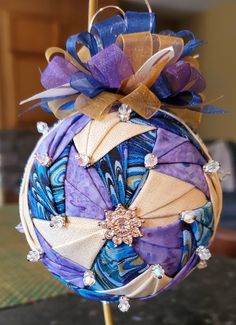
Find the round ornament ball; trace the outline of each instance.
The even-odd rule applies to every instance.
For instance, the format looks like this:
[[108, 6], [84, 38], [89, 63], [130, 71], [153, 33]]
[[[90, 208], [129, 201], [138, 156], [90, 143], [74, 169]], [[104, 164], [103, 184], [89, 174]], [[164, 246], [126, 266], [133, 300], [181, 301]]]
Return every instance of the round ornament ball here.
[[127, 311], [129, 307], [129, 300], [151, 298], [182, 281], [195, 267], [205, 267], [211, 255], [208, 247], [215, 233], [221, 210], [221, 190], [218, 173], [220, 165], [212, 160], [205, 146], [196, 134], [179, 118], [165, 111], [160, 110], [151, 118], [147, 120], [129, 110], [124, 118], [124, 109], [121, 114], [114, 110], [100, 120], [93, 120], [79, 112], [62, 120], [49, 130], [45, 124], [40, 123], [38, 127], [43, 134], [27, 164], [20, 193], [20, 210], [23, 227], [31, 249], [27, 257], [30, 262], [41, 261], [52, 274], [75, 292], [86, 298], [110, 302], [117, 302], [121, 311]]

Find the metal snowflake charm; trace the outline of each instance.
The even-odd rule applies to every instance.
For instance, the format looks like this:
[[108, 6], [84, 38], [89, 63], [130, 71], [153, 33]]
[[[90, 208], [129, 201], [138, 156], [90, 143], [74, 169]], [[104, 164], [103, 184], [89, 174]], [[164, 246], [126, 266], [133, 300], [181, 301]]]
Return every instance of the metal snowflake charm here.
[[115, 211], [105, 211], [106, 220], [99, 223], [102, 228], [106, 230], [104, 234], [104, 239], [108, 240], [112, 240], [116, 247], [124, 243], [131, 246], [134, 238], [142, 237], [142, 234], [140, 230], [141, 226], [144, 221], [137, 217], [136, 213], [136, 209], [125, 209], [122, 205], [118, 205]]

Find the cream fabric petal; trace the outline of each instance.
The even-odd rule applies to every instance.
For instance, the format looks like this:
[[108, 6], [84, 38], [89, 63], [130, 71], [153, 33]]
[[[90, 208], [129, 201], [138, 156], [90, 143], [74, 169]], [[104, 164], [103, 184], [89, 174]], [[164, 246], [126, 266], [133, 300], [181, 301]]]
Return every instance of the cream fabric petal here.
[[99, 120], [93, 120], [89, 123], [86, 126], [81, 132], [74, 137], [74, 142], [78, 152], [83, 153], [89, 153], [94, 152], [98, 144], [103, 141], [104, 138], [107, 133], [115, 126], [120, 122], [118, 115], [117, 117], [117, 112], [105, 116], [103, 119]]
[[[208, 201], [206, 197], [203, 192], [202, 192], [196, 188], [191, 188], [193, 189], [186, 193], [181, 197], [166, 205], [161, 208], [156, 210], [155, 215], [157, 219], [153, 220], [153, 226], [160, 226], [165, 225], [169, 223], [171, 223], [179, 218], [179, 214], [183, 211], [196, 209], [201, 207], [205, 205]], [[147, 224], [148, 220], [146, 220], [145, 226], [147, 226]]]
[[25, 173], [23, 179], [20, 192], [19, 203], [19, 208], [21, 221], [27, 241], [29, 245], [32, 250], [37, 250], [42, 251], [41, 246], [36, 235], [29, 209], [28, 200], [28, 193], [29, 181], [31, 170], [34, 162], [33, 153], [31, 157], [29, 160], [25, 169]]
[[113, 295], [117, 295], [126, 296], [129, 298], [140, 298], [145, 297], [150, 295], [154, 295], [165, 286], [172, 281], [172, 278], [167, 277], [166, 275], [161, 279], [157, 279], [153, 273], [152, 271], [152, 267], [149, 268], [149, 269], [126, 285], [122, 287], [114, 289], [101, 291], [97, 291], [100, 293]]
[[214, 234], [212, 238], [211, 239], [211, 243], [214, 239], [214, 238], [217, 228], [222, 210], [222, 203], [223, 205], [222, 198], [222, 188], [220, 182], [219, 177], [217, 174], [213, 174], [211, 175], [205, 174], [205, 175], [208, 185], [210, 192], [210, 198], [212, 203], [214, 215]]
[[39, 219], [33, 219], [34, 224], [36, 228], [56, 252], [86, 268], [90, 269], [93, 263], [96, 256], [104, 244], [103, 235], [103, 230], [99, 226], [97, 220], [89, 219], [85, 218], [71, 217], [67, 217], [67, 222], [66, 227], [56, 229], [50, 228], [50, 221], [41, 220]]
[[117, 115], [117, 111], [106, 116], [101, 120], [93, 120], [78, 134], [74, 138], [74, 143], [78, 152], [85, 154], [90, 157], [92, 164], [99, 160], [115, 147], [126, 140], [133, 137], [138, 135], [155, 129], [155, 127], [140, 125], [130, 122], [121, 122]]
[[[137, 207], [138, 215], [144, 219], [155, 219], [155, 226], [162, 226], [172, 222], [178, 218], [178, 214], [185, 210], [191, 210], [203, 206], [207, 201], [205, 195], [191, 184], [184, 182], [174, 177], [163, 174], [153, 170], [151, 170], [147, 179], [141, 191], [131, 206], [131, 208]], [[159, 218], [165, 218], [160, 221], [160, 225], [158, 219]]]
[[164, 217], [160, 217], [149, 219], [145, 219], [145, 222], [144, 222], [142, 227], [144, 228], [145, 227], [149, 228], [152, 227], [162, 227], [166, 226], [175, 222], [179, 219], [179, 215], [177, 213], [176, 215]]

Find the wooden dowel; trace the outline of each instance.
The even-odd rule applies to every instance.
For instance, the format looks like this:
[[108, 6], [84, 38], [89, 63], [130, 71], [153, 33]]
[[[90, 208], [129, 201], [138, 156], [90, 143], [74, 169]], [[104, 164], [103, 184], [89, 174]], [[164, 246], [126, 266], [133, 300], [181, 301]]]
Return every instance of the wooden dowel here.
[[[105, 325], [113, 325], [112, 315], [111, 308], [110, 304], [106, 302], [103, 302], [103, 309]], [[93, 17], [97, 11], [98, 9], [98, 0], [89, 0], [88, 21], [88, 29], [89, 31], [90, 24]]]
[[98, 8], [98, 0], [89, 0], [88, 16], [88, 29], [90, 25], [90, 23], [91, 21], [96, 12], [97, 12]]
[[111, 308], [110, 304], [107, 302], [103, 302], [103, 311], [104, 315], [105, 325], [113, 325], [112, 315]]

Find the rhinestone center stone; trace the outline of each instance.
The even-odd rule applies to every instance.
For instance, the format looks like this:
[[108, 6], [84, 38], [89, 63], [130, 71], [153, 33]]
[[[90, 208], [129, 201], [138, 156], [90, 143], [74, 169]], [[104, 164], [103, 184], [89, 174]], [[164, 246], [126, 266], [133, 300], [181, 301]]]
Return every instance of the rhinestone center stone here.
[[117, 247], [123, 243], [131, 246], [134, 238], [137, 238], [142, 236], [140, 229], [142, 225], [143, 221], [139, 218], [138, 218], [136, 213], [136, 209], [127, 209], [119, 204], [115, 211], [105, 211], [105, 217], [106, 217], [105, 221], [99, 223], [100, 226], [105, 230], [104, 235], [104, 239], [108, 240], [112, 240]]

